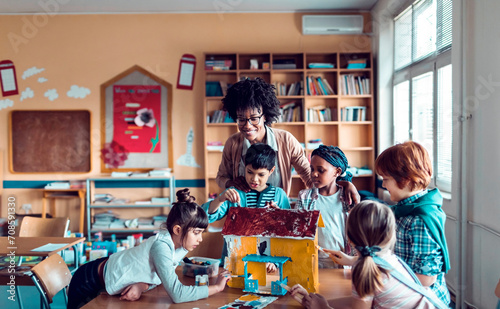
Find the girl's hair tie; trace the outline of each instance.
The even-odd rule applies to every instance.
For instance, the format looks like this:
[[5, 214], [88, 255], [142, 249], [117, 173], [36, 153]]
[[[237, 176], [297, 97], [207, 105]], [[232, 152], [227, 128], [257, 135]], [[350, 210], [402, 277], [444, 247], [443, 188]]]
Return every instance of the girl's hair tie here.
[[382, 251], [380, 250], [382, 249], [378, 246], [370, 246], [372, 247], [366, 246], [358, 246], [354, 247], [358, 250], [363, 257], [369, 256], [374, 257], [376, 256], [376, 252]]

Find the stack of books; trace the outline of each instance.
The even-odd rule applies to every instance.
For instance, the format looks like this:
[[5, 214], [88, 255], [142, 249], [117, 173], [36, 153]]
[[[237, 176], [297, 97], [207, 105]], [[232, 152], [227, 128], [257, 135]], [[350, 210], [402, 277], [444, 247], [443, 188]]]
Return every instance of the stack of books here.
[[100, 230], [101, 229], [109, 229], [111, 225], [111, 223], [117, 219], [119, 218], [111, 211], [106, 211], [108, 212], [99, 213], [94, 215], [94, 222], [92, 226], [92, 229]]
[[278, 118], [278, 122], [297, 122], [302, 121], [301, 118], [301, 104], [295, 101], [292, 101], [287, 103], [280, 105], [281, 114], [279, 120]]
[[100, 194], [95, 194], [94, 197], [94, 202], [92, 203], [109, 203], [115, 199], [116, 198], [112, 195], [107, 193], [104, 193]]
[[351, 59], [353, 60], [348, 60], [347, 69], [365, 69], [367, 65], [367, 59]]
[[167, 218], [167, 215], [158, 215], [153, 217], [153, 224], [154, 228], [159, 228], [162, 224], [166, 222]]
[[273, 61], [273, 69], [294, 69], [298, 68], [296, 66], [295, 59], [276, 59], [274, 60]]
[[332, 107], [318, 106], [314, 106], [316, 107], [309, 108], [307, 111], [307, 122], [318, 122], [333, 121], [337, 121], [337, 112], [336, 108]]
[[153, 218], [139, 218], [138, 221], [138, 226], [136, 226], [140, 229], [153, 229], [154, 227], [153, 222]]
[[232, 65], [232, 60], [225, 59], [227, 60], [206, 60], [205, 63], [205, 70], [212, 70], [216, 71], [225, 70], [230, 70]]
[[307, 94], [310, 95], [335, 95], [335, 93], [333, 89], [326, 78], [310, 76], [307, 76]]
[[207, 142], [207, 150], [218, 151], [223, 151], [224, 146], [222, 142], [223, 141], [209, 141], [211, 142]]
[[342, 75], [340, 80], [341, 84], [341, 91], [343, 95], [365, 95], [370, 94], [370, 80], [368, 77], [360, 76], [356, 76], [349, 74], [345, 74], [347, 75]]

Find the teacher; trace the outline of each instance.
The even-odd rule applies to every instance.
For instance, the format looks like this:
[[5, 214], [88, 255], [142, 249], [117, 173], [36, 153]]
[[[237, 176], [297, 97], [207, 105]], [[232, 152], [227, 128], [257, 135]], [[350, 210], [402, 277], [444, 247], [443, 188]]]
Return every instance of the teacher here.
[[[237, 124], [239, 131], [228, 138], [224, 146], [222, 158], [215, 181], [222, 188], [234, 187], [245, 192], [251, 191], [245, 180], [245, 166], [243, 160], [247, 150], [252, 144], [259, 143], [267, 144], [277, 151], [276, 168], [267, 181], [272, 185], [283, 188], [287, 195], [289, 195], [292, 181], [292, 167], [294, 168], [308, 189], [312, 186], [310, 164], [300, 143], [290, 132], [270, 127], [272, 123], [276, 122], [280, 115], [280, 103], [274, 91], [274, 86], [267, 83], [260, 77], [253, 80], [247, 79], [236, 83], [227, 89], [227, 94], [222, 100], [223, 108]], [[359, 203], [359, 196], [354, 184], [342, 180], [339, 184], [345, 187], [347, 202]]]

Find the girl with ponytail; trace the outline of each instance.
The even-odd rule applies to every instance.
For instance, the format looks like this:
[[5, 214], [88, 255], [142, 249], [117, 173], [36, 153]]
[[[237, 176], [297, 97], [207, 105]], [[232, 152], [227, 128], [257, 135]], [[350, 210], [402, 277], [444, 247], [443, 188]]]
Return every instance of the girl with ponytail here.
[[[347, 219], [347, 235], [349, 240], [359, 253], [357, 257], [344, 257], [354, 264], [352, 270], [352, 308], [358, 309], [365, 308], [437, 308], [441, 309], [448, 308], [432, 291], [423, 287], [418, 279], [405, 262], [398, 258], [392, 251], [396, 240], [396, 227], [395, 218], [390, 208], [378, 202], [366, 200], [353, 207]], [[292, 296], [299, 301], [302, 295], [301, 303], [308, 308], [331, 308], [323, 296], [313, 293], [309, 294], [301, 285], [295, 285], [291, 290]]]
[[120, 295], [120, 300], [129, 301], [134, 301], [139, 299], [143, 293], [161, 284], [173, 301], [175, 303], [189, 302], [204, 298], [222, 291], [230, 277], [226, 270], [220, 273], [215, 284], [210, 286], [185, 286], [178, 279], [175, 270], [179, 263], [187, 253], [197, 247], [202, 241], [202, 233], [208, 225], [208, 217], [204, 210], [197, 204], [187, 188], [177, 192], [177, 202], [173, 203], [166, 222], [159, 233], [150, 237], [138, 246], [113, 254], [108, 258], [99, 259], [88, 263], [78, 268], [70, 283], [68, 294], [68, 308], [79, 308], [97, 296], [103, 290], [112, 295]]

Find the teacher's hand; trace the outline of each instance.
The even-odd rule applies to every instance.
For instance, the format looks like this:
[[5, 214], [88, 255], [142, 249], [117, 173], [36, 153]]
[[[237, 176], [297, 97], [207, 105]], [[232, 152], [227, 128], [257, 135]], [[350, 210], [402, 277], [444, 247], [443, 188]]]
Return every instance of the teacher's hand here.
[[236, 187], [235, 188], [245, 192], [249, 192], [251, 190], [244, 177], [240, 176], [236, 178], [237, 179], [227, 181], [226, 184], [226, 188], [232, 187]]

